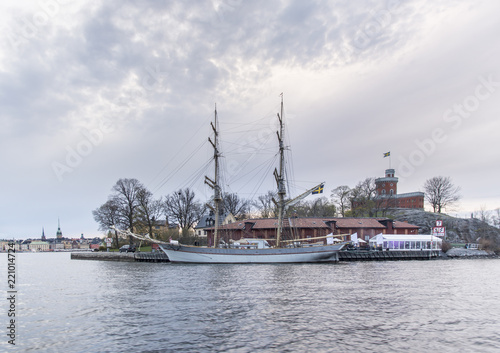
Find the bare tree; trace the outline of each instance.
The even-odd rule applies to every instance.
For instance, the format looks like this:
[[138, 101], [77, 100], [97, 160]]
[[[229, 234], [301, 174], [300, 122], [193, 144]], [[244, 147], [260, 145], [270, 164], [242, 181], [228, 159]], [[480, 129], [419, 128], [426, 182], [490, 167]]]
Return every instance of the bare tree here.
[[[109, 197], [115, 199], [119, 206], [119, 212], [122, 224], [123, 224], [132, 232], [134, 232], [137, 219], [137, 209], [139, 205], [138, 198], [138, 193], [145, 187], [136, 179], [119, 179], [112, 189], [114, 193]], [[129, 244], [133, 243], [132, 237], [129, 237]]]
[[345, 213], [349, 208], [349, 198], [351, 191], [351, 189], [346, 185], [342, 185], [332, 190], [332, 192], [331, 196], [334, 202], [339, 210], [342, 217], [345, 217]]
[[250, 204], [250, 200], [240, 199], [237, 194], [233, 193], [227, 193], [223, 195], [222, 205], [225, 212], [230, 213], [235, 217], [239, 219], [246, 218], [249, 212]]
[[452, 182], [450, 177], [446, 177], [438, 176], [427, 180], [424, 184], [424, 188], [425, 196], [426, 200], [430, 203], [433, 208], [433, 212], [441, 213], [444, 208], [451, 207], [457, 203], [461, 198], [460, 193], [460, 187], [454, 185]]
[[351, 206], [351, 210], [352, 216], [367, 216], [372, 217], [376, 208], [376, 204], [375, 200], [376, 194], [376, 186], [374, 178], [369, 177], [364, 180], [358, 183], [351, 191], [350, 198]]
[[259, 196], [257, 200], [258, 201], [255, 201], [254, 205], [260, 213], [260, 214], [262, 218], [266, 218], [275, 217], [277, 213], [276, 206], [273, 201], [273, 199], [275, 195], [275, 193], [271, 191], [268, 191], [267, 194]]
[[493, 223], [492, 218], [492, 217], [489, 211], [487, 210], [485, 205], [481, 205], [480, 208], [480, 210], [475, 212], [476, 216], [477, 217], [482, 221], [486, 223], [491, 224]]
[[500, 228], [500, 208], [498, 208], [494, 210], [493, 217], [493, 225], [498, 228]]
[[307, 201], [303, 201], [291, 207], [288, 211], [289, 214], [299, 217], [331, 217], [335, 216], [336, 209], [334, 204], [329, 201], [327, 197], [321, 197], [313, 200]]
[[162, 199], [154, 199], [153, 195], [150, 191], [145, 188], [142, 188], [138, 191], [137, 196], [138, 205], [137, 212], [137, 217], [139, 225], [147, 229], [148, 234], [153, 238], [154, 236], [153, 231], [153, 227], [156, 221], [160, 218], [163, 213]]
[[310, 201], [311, 209], [311, 217], [331, 217], [335, 216], [336, 212], [336, 210], [335, 205], [331, 202], [329, 201], [327, 197], [321, 197]]
[[189, 230], [199, 221], [205, 209], [204, 208], [201, 203], [195, 200], [195, 193], [188, 188], [183, 190], [181, 189], [167, 196], [166, 197], [164, 204], [165, 211], [168, 217], [173, 221], [179, 224], [184, 234], [187, 235]]
[[[99, 224], [99, 230], [105, 231], [109, 230], [112, 226], [119, 225], [120, 223], [119, 203], [114, 199], [110, 199], [105, 203], [98, 208], [92, 211], [93, 216], [95, 221]], [[118, 247], [118, 235], [115, 229], [115, 246]]]

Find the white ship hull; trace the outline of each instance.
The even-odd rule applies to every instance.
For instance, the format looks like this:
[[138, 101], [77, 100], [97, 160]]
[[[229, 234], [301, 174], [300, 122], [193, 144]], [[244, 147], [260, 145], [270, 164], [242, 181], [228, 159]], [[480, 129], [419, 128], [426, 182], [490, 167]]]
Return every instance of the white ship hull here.
[[161, 244], [160, 247], [166, 254], [171, 262], [190, 263], [211, 263], [215, 264], [222, 263], [232, 264], [255, 263], [302, 263], [325, 262], [338, 262], [338, 252], [345, 244], [294, 248], [243, 249], [221, 248], [196, 247], [181, 245]]

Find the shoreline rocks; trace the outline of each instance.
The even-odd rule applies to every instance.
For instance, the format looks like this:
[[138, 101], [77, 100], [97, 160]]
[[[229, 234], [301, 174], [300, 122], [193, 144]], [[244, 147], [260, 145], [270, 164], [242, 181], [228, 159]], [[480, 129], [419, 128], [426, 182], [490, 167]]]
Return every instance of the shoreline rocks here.
[[446, 257], [451, 258], [489, 258], [487, 257], [493, 258], [497, 258], [498, 256], [493, 252], [491, 252], [483, 250], [472, 249], [458, 248], [452, 248], [445, 253]]

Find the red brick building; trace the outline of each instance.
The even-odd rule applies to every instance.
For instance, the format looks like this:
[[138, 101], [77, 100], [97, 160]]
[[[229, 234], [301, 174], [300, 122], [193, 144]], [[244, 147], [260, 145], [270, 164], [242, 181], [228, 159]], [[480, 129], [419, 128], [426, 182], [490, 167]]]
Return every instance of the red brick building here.
[[[323, 237], [331, 233], [335, 235], [344, 235], [343, 240], [351, 240], [350, 235], [354, 233], [358, 233], [358, 238], [368, 241], [372, 237], [380, 233], [387, 234], [418, 234], [418, 226], [385, 218], [290, 218], [284, 222], [284, 240], [292, 238], [290, 232], [294, 239], [311, 239], [311, 242], [324, 241], [324, 239], [314, 239], [312, 238]], [[235, 240], [239, 240], [243, 238], [253, 238], [266, 239], [269, 243], [273, 245], [277, 230], [277, 218], [268, 218], [264, 219], [250, 219], [236, 222], [219, 227], [219, 237], [228, 243], [230, 239]], [[207, 228], [208, 244], [213, 244], [213, 234], [214, 228]]]
[[415, 192], [399, 194], [397, 192], [397, 187], [398, 179], [395, 175], [395, 169], [387, 169], [385, 172], [385, 177], [376, 179], [375, 181], [377, 194], [375, 199], [378, 204], [379, 208], [413, 208], [424, 209], [424, 192]]

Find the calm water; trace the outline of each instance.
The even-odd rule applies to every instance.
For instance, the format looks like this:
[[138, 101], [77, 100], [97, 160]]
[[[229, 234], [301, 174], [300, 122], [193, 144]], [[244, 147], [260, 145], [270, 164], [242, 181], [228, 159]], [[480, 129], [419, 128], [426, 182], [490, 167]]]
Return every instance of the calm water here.
[[[500, 352], [500, 260], [467, 260], [288, 265], [182, 265], [71, 260], [68, 253], [44, 254], [17, 254], [18, 273], [17, 334], [15, 348], [7, 344], [5, 328], [8, 323], [6, 300], [2, 305], [0, 324], [3, 329], [0, 350], [26, 352], [360, 352]], [[1, 292], [7, 297], [6, 254], [0, 254]]]

